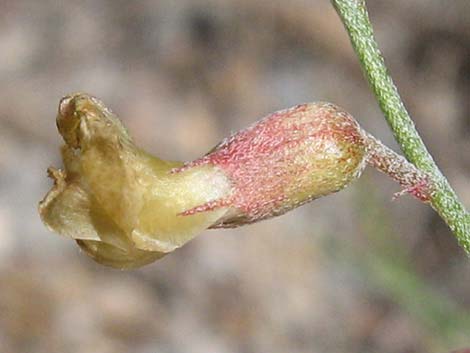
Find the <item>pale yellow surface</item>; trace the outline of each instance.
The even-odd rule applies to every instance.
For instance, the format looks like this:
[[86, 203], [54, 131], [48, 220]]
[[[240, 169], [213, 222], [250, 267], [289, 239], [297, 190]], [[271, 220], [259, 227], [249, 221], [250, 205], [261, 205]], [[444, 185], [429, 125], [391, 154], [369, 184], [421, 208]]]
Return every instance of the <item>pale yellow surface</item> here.
[[120, 268], [137, 267], [155, 260], [176, 249], [213, 224], [228, 211], [224, 208], [182, 217], [182, 212], [210, 201], [225, 197], [231, 190], [229, 182], [220, 170], [210, 166], [199, 166], [175, 173], [171, 170], [183, 164], [179, 162], [167, 162], [151, 156], [136, 147], [117, 118], [96, 99], [84, 94], [78, 94], [63, 99], [59, 108], [58, 127], [66, 142], [62, 150], [65, 171], [51, 169], [50, 173], [55, 181], [55, 186], [40, 204], [41, 218], [50, 229], [62, 235], [76, 239], [81, 247], [98, 262]]

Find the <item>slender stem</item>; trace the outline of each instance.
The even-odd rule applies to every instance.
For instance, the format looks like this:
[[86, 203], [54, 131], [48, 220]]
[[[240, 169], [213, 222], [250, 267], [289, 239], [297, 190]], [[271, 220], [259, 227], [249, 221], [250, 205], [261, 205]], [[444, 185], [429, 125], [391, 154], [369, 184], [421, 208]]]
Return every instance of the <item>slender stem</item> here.
[[365, 133], [368, 152], [367, 164], [386, 174], [399, 183], [405, 189], [395, 194], [395, 197], [408, 193], [414, 196], [424, 202], [430, 202], [433, 191], [433, 186], [432, 182], [427, 174], [419, 169], [405, 158], [389, 148], [370, 134]]
[[349, 35], [353, 48], [358, 56], [363, 70], [389, 125], [406, 158], [431, 177], [433, 185], [433, 190], [430, 200], [431, 205], [448, 225], [465, 251], [470, 255], [470, 216], [435, 163], [418, 133], [411, 118], [408, 113], [389, 74], [380, 51], [374, 37], [366, 6], [365, 0], [331, 0]]

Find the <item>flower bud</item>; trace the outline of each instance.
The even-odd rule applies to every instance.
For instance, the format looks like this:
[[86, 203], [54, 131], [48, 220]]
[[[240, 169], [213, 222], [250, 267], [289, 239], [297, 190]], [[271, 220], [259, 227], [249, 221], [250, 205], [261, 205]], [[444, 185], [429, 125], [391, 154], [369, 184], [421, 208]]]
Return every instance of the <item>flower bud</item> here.
[[79, 93], [62, 98], [57, 117], [58, 129], [65, 142], [62, 151], [64, 171], [49, 168], [49, 174], [54, 180], [54, 186], [40, 203], [39, 210], [43, 222], [53, 231], [76, 240], [80, 247], [99, 263], [120, 268], [133, 268], [152, 262], [186, 243], [205, 228], [234, 227], [279, 215], [314, 199], [340, 190], [360, 175], [365, 165], [367, 152], [365, 135], [355, 121], [348, 113], [329, 103], [317, 103], [305, 104], [274, 113], [223, 141], [205, 156], [190, 163], [163, 161], [137, 148], [118, 118], [96, 98]]

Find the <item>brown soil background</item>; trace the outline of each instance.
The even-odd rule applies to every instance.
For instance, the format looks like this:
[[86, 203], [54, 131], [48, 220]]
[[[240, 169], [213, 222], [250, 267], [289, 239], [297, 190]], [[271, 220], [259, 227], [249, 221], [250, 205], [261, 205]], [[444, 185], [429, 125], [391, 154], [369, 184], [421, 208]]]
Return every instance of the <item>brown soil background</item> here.
[[[351, 112], [366, 129], [397, 150], [389, 130], [366, 83], [342, 25], [328, 1], [316, 0], [267, 1], [229, 0], [60, 1], [4, 0], [0, 2], [0, 349], [2, 353], [106, 352], [165, 353], [299, 352], [360, 353], [447, 352], [470, 344], [470, 263], [443, 222], [429, 208], [406, 196], [390, 201], [398, 186], [379, 173], [368, 169], [362, 178], [341, 193], [316, 201], [279, 218], [235, 230], [208, 231], [178, 251], [138, 271], [121, 272], [96, 265], [69, 240], [48, 232], [39, 221], [36, 206], [51, 184], [44, 171], [50, 165], [60, 166], [58, 148], [61, 143], [54, 121], [59, 97], [74, 91], [84, 91], [102, 98], [125, 122], [138, 144], [162, 158], [190, 160], [204, 153], [224, 137], [272, 111], [306, 101], [322, 100], [334, 102]], [[368, 1], [377, 37], [401, 93], [427, 145], [465, 204], [470, 206], [470, 2], [466, 0], [443, 1], [433, 0]]]

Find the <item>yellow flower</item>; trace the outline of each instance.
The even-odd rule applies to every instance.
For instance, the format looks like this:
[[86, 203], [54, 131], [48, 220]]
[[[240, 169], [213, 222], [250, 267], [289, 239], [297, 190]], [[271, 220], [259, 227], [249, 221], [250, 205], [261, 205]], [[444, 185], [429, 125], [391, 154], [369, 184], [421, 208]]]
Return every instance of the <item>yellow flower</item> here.
[[213, 166], [196, 167], [181, 173], [171, 173], [172, 168], [182, 167], [182, 163], [164, 161], [151, 156], [135, 146], [125, 129], [115, 115], [98, 100], [85, 94], [75, 94], [62, 99], [57, 118], [57, 126], [66, 143], [62, 148], [64, 171], [49, 169], [49, 175], [55, 179], [55, 185], [39, 205], [39, 212], [44, 223], [53, 231], [75, 239], [82, 249], [100, 263], [121, 268], [137, 267], [153, 261], [182, 245], [226, 214], [228, 209], [223, 208], [187, 217], [178, 215], [186, 210], [225, 196], [230, 192], [230, 183], [223, 173]]
[[80, 247], [99, 263], [119, 268], [135, 268], [151, 262], [180, 247], [206, 228], [234, 227], [282, 214], [306, 202], [342, 189], [361, 174], [366, 162], [365, 135], [352, 117], [341, 109], [329, 103], [304, 104], [269, 115], [255, 124], [223, 141], [204, 157], [188, 163], [164, 161], [148, 154], [136, 146], [118, 118], [97, 99], [86, 94], [79, 93], [65, 97], [60, 102], [57, 119], [57, 127], [65, 142], [61, 151], [65, 170], [49, 169], [49, 174], [54, 180], [54, 186], [39, 204], [39, 212], [44, 223], [53, 231], [76, 240]]

